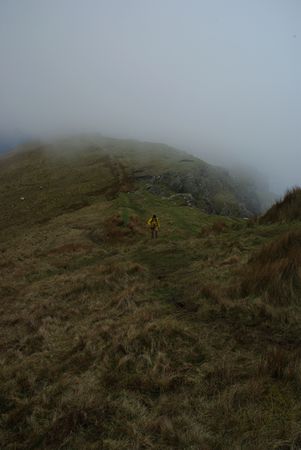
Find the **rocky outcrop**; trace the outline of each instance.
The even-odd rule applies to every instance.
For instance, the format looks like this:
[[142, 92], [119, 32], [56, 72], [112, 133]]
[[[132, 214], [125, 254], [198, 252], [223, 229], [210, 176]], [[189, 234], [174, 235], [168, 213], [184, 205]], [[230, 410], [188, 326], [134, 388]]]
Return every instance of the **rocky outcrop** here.
[[168, 171], [156, 176], [140, 175], [137, 179], [147, 182], [147, 189], [155, 195], [176, 199], [182, 198], [184, 204], [191, 207], [197, 207], [210, 214], [215, 214], [245, 217], [251, 216], [260, 212], [260, 204], [257, 198], [253, 195], [248, 199], [248, 193], [239, 187], [225, 170], [206, 165], [202, 165], [191, 170], [178, 172]]

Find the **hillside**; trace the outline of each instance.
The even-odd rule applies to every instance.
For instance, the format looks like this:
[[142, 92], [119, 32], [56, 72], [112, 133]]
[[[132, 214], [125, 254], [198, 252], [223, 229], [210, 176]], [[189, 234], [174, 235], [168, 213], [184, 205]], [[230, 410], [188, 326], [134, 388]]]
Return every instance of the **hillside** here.
[[297, 187], [290, 190], [285, 194], [284, 198], [278, 201], [262, 216], [261, 221], [263, 223], [288, 222], [289, 223], [293, 221], [301, 221], [301, 187]]
[[[186, 164], [206, 173], [217, 170], [194, 158], [168, 148], [146, 145], [153, 153], [146, 154], [144, 144], [124, 142], [112, 140], [103, 141], [101, 149], [92, 146], [84, 153], [80, 143], [70, 141], [52, 146], [50, 153], [39, 143], [0, 161], [1, 212], [0, 278], [0, 415], [0, 442], [3, 449], [102, 449], [106, 450], [153, 449], [226, 450], [241, 449], [272, 450], [297, 449], [301, 447], [301, 343], [300, 222], [264, 224], [207, 213], [200, 209], [203, 198], [179, 195], [170, 184], [169, 172], [177, 174], [180, 180], [186, 179]], [[154, 212], [160, 217], [161, 227], [158, 240], [151, 240], [145, 222]]]
[[260, 212], [260, 202], [255, 194], [251, 195], [223, 170], [209, 165], [199, 159], [164, 145], [102, 138], [93, 139], [79, 138], [74, 140], [68, 139], [47, 144], [38, 142], [23, 146], [19, 150], [2, 157], [0, 167], [0, 199], [3, 210], [0, 220], [0, 230], [49, 220], [62, 212], [75, 210], [91, 205], [101, 197], [110, 199], [120, 192], [135, 191], [141, 184], [152, 193], [163, 198], [174, 195], [185, 203], [189, 203], [208, 213], [247, 217]]

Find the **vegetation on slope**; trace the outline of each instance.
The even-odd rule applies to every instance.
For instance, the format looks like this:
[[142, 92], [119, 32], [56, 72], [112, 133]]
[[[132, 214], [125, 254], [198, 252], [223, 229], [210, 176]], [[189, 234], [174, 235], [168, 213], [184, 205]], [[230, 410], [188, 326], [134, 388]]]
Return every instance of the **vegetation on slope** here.
[[290, 222], [298, 220], [299, 222], [301, 219], [301, 187], [295, 187], [287, 192], [283, 199], [277, 202], [265, 213], [261, 219], [262, 223], [286, 222]]
[[[39, 171], [46, 175], [48, 207], [39, 207], [32, 218], [33, 205], [41, 205], [39, 194], [30, 201], [27, 194], [35, 195], [36, 186], [29, 186], [24, 201], [16, 202], [16, 211], [10, 212], [10, 202], [3, 203], [3, 213], [12, 229], [2, 223], [0, 301], [0, 415], [0, 440], [2, 448], [13, 449], [176, 449], [298, 449], [301, 444], [301, 389], [300, 342], [301, 304], [296, 300], [297, 286], [293, 285], [292, 297], [280, 302], [269, 299], [274, 278], [278, 289], [285, 289], [300, 273], [299, 258], [288, 277], [274, 277], [279, 262], [295, 253], [292, 242], [300, 237], [300, 223], [263, 225], [228, 217], [208, 216], [196, 208], [184, 206], [179, 198], [164, 198], [150, 192], [142, 181], [131, 188], [131, 181], [118, 165], [119, 176], [112, 176], [108, 165], [99, 163], [100, 179], [92, 177], [91, 166], [75, 159], [72, 168], [53, 161], [54, 172], [42, 162]], [[241, 287], [257, 264], [265, 270], [273, 269], [258, 288]], [[145, 225], [147, 219], [154, 211], [162, 221], [159, 239], [153, 242]], [[10, 177], [10, 201], [21, 194], [19, 179]], [[66, 209], [66, 204], [80, 203], [91, 190], [99, 192], [87, 196], [91, 200], [78, 208]], [[59, 188], [64, 189], [65, 196], [57, 196]], [[271, 252], [267, 257], [262, 248]]]
[[154, 144], [103, 138], [93, 139], [84, 138], [74, 140], [68, 139], [48, 144], [42, 143], [30, 144], [0, 160], [0, 198], [3, 209], [0, 219], [0, 230], [15, 228], [26, 223], [31, 224], [49, 220], [62, 212], [75, 210], [91, 205], [101, 197], [109, 200], [121, 192], [133, 191], [141, 183], [148, 187], [149, 191], [162, 197], [169, 197], [177, 193], [185, 199], [185, 193], [190, 195], [193, 203], [205, 212], [238, 216], [246, 216], [260, 212], [260, 205], [254, 206], [253, 199], [248, 202], [246, 194], [233, 182], [227, 173], [185, 153], [160, 144]]
[[247, 267], [244, 271], [242, 286], [242, 293], [248, 294], [252, 293], [265, 295], [270, 302], [287, 306], [292, 301], [301, 302], [301, 296], [300, 270], [301, 266], [301, 230], [285, 233], [273, 241], [263, 246], [250, 260]]

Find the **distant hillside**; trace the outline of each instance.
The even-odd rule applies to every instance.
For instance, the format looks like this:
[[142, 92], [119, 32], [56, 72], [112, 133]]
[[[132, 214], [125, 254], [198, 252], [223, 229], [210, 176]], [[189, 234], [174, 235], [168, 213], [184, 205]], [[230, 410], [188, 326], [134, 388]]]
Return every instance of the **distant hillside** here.
[[297, 220], [301, 220], [301, 187], [297, 187], [292, 189], [287, 192], [283, 199], [275, 203], [260, 219], [261, 223], [289, 222]]
[[21, 146], [15, 151], [3, 156], [0, 162], [0, 198], [2, 210], [0, 221], [0, 229], [26, 224], [40, 223], [67, 211], [76, 210], [92, 204], [101, 197], [112, 198], [122, 192], [134, 191], [141, 184], [151, 193], [164, 198], [174, 197], [177, 201], [181, 200], [184, 204], [197, 207], [206, 213], [239, 217], [250, 216], [261, 211], [260, 201], [254, 192], [250, 193], [244, 186], [233, 180], [225, 170], [212, 166], [197, 158], [165, 145], [133, 141], [104, 138], [79, 138], [62, 140], [50, 143], [34, 143]]

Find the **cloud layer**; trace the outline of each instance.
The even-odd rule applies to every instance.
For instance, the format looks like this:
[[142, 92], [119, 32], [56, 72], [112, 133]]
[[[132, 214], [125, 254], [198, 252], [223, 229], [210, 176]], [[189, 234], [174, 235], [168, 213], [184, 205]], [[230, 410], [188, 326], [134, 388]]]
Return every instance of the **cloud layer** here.
[[278, 192], [293, 184], [300, 183], [301, 143], [300, 123], [301, 111], [301, 25], [301, 2], [296, 0], [183, 0], [29, 0], [2, 0], [0, 4], [0, 131], [2, 135], [20, 133], [45, 137], [77, 132], [100, 132], [104, 134], [165, 142], [188, 150], [210, 161], [221, 164], [244, 163], [266, 173], [272, 185]]

